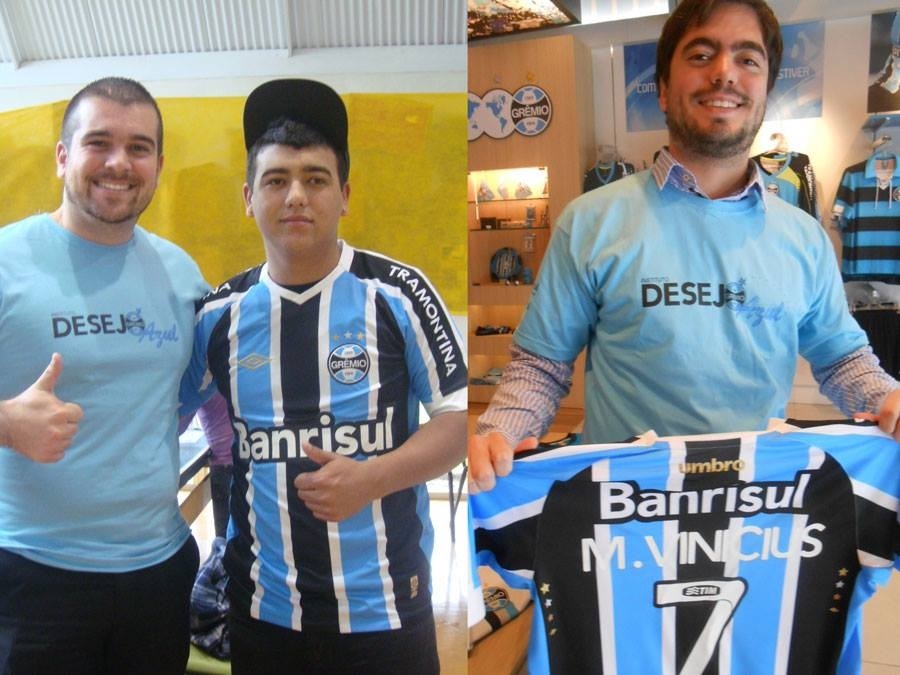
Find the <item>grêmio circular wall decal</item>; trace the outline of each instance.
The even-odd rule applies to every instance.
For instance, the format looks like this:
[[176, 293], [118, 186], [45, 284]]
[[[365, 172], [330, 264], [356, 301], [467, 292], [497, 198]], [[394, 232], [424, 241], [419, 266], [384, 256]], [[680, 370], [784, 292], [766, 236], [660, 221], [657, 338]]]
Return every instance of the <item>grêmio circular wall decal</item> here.
[[549, 96], [542, 88], [534, 85], [526, 85], [511, 93], [503, 89], [492, 89], [480, 96], [472, 92], [468, 92], [468, 140], [472, 141], [484, 134], [497, 139], [505, 138], [515, 131], [524, 136], [535, 136], [547, 129], [552, 116], [552, 106]]

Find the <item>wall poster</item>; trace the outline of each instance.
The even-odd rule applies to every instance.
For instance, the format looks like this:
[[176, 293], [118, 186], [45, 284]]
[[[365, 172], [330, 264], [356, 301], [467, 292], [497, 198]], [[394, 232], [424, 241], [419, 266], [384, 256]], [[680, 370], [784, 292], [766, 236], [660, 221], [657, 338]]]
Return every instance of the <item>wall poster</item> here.
[[654, 131], [666, 129], [665, 114], [659, 109], [657, 88], [654, 80], [656, 60], [656, 41], [624, 45], [625, 83], [626, 127], [628, 132]]
[[896, 111], [900, 110], [900, 11], [872, 14], [871, 29], [869, 73], [867, 112], [874, 113]]
[[775, 85], [768, 98], [766, 119], [772, 120], [799, 119], [803, 118], [822, 117], [823, 68], [824, 54], [824, 22], [816, 21], [782, 26], [782, 36], [784, 47], [781, 66]]

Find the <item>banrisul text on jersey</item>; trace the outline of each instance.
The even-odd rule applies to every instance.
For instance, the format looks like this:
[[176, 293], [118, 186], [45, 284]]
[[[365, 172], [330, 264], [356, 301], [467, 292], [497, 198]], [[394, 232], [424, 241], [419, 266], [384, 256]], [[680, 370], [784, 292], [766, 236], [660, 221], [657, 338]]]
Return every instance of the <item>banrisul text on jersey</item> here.
[[599, 484], [601, 521], [605, 523], [621, 522], [634, 518], [643, 520], [676, 519], [684, 515], [714, 513], [746, 516], [761, 512], [773, 513], [784, 512], [795, 512], [803, 508], [805, 491], [809, 481], [809, 473], [799, 472], [793, 482], [761, 482], [685, 491], [641, 490], [636, 481], [608, 482]]
[[304, 443], [310, 443], [326, 451], [348, 456], [380, 454], [394, 448], [394, 433], [393, 429], [394, 407], [387, 406], [384, 417], [366, 421], [335, 424], [334, 416], [326, 412], [320, 415], [317, 425], [311, 426], [284, 425], [250, 429], [245, 421], [238, 419], [233, 422], [237, 440], [239, 457], [243, 460], [251, 460], [255, 462], [286, 461], [306, 456], [302, 447]]

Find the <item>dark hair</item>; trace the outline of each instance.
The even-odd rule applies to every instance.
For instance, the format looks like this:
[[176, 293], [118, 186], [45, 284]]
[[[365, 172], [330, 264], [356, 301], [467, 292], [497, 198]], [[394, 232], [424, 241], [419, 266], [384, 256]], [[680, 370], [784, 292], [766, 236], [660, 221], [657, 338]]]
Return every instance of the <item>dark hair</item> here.
[[107, 77], [95, 81], [87, 85], [75, 94], [69, 102], [64, 113], [61, 132], [61, 141], [68, 149], [74, 135], [76, 124], [74, 113], [81, 101], [87, 98], [94, 97], [107, 99], [124, 106], [136, 104], [143, 104], [150, 105], [155, 111], [158, 123], [157, 136], [157, 155], [162, 154], [163, 138], [163, 126], [162, 117], [156, 101], [143, 85], [132, 79], [117, 77]]
[[678, 43], [687, 31], [694, 26], [702, 26], [720, 6], [727, 4], [742, 5], [749, 8], [755, 13], [760, 25], [768, 62], [768, 80], [767, 91], [770, 92], [774, 86], [780, 68], [783, 46], [779, 23], [771, 9], [764, 0], [683, 0], [666, 21], [657, 45], [656, 71], [655, 78], [658, 92], [660, 87], [660, 82], [668, 83], [670, 68]]
[[332, 150], [336, 154], [338, 175], [341, 187], [347, 182], [349, 175], [349, 157], [347, 153], [337, 150], [320, 131], [310, 126], [287, 118], [278, 118], [269, 127], [254, 143], [248, 151], [247, 156], [246, 183], [252, 188], [255, 178], [258, 153], [265, 147], [274, 144], [289, 146], [298, 149], [317, 146], [323, 146]]

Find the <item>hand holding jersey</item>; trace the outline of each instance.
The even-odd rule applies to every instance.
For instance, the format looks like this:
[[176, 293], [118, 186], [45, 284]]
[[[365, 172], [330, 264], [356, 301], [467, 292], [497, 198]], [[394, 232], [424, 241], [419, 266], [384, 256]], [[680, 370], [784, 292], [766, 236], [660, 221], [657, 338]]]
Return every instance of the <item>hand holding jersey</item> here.
[[48, 366], [34, 383], [19, 395], [0, 404], [0, 444], [13, 449], [35, 462], [44, 463], [58, 462], [62, 459], [78, 429], [78, 423], [84, 415], [81, 407], [74, 403], [61, 401], [54, 395], [54, 388], [62, 372], [63, 365], [62, 358], [58, 353], [54, 353]]
[[864, 413], [858, 413], [854, 418], [877, 422], [879, 427], [883, 432], [892, 436], [896, 441], [900, 442], [900, 389], [897, 389], [887, 395], [880, 408], [878, 414]]
[[469, 493], [491, 490], [495, 485], [496, 477], [502, 477], [508, 475], [512, 468], [513, 454], [523, 451], [536, 448], [539, 440], [533, 436], [528, 437], [523, 440], [513, 449], [511, 444], [501, 432], [492, 432], [486, 436], [474, 435], [468, 440]]

